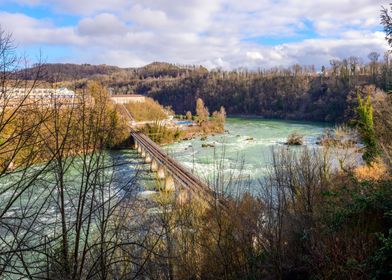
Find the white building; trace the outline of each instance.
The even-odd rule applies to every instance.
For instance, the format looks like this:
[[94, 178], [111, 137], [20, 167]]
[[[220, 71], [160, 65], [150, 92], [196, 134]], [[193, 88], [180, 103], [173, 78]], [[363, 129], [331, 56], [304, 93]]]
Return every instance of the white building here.
[[145, 97], [141, 95], [133, 94], [125, 94], [123, 95], [111, 95], [111, 99], [115, 104], [119, 104], [136, 103], [144, 103], [145, 101]]
[[5, 94], [10, 98], [17, 99], [23, 98], [25, 97], [31, 99], [37, 99], [60, 98], [75, 98], [76, 95], [75, 92], [66, 88], [62, 87], [63, 88], [55, 89], [33, 88], [34, 89], [24, 88], [8, 88], [5, 90]]
[[0, 107], [8, 107], [16, 106], [23, 103], [23, 105], [29, 105], [34, 104], [42, 106], [52, 106], [55, 104], [68, 105], [73, 104], [80, 101], [81, 95], [78, 95], [73, 91], [63, 87], [58, 89], [38, 88], [6, 88], [4, 92], [0, 92]]

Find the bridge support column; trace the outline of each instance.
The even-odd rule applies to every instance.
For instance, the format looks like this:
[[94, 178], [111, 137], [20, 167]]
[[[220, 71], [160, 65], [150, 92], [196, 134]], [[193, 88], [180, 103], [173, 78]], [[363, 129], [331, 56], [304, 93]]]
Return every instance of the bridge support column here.
[[166, 174], [164, 190], [168, 192], [176, 191], [175, 190], [175, 185], [174, 180], [171, 174], [167, 173], [169, 174]]
[[146, 156], [146, 152], [144, 148], [142, 148], [141, 151], [141, 155], [144, 159]]
[[152, 172], [157, 172], [158, 170], [158, 164], [156, 160], [152, 159], [151, 164], [151, 168], [150, 168]]
[[165, 177], [165, 170], [163, 166], [161, 164], [159, 167], [158, 165], [157, 175], [158, 179], [164, 179]]
[[152, 161], [152, 159], [149, 153], [146, 153], [145, 158], [145, 162], [147, 163], [151, 163]]
[[142, 151], [142, 148], [139, 144], [137, 150], [140, 155]]
[[134, 148], [137, 150], [139, 147], [139, 145], [137, 141], [135, 141]]
[[185, 189], [182, 189], [178, 192], [176, 201], [181, 205], [184, 205], [190, 201], [191, 199], [191, 195], [190, 191], [189, 191]]

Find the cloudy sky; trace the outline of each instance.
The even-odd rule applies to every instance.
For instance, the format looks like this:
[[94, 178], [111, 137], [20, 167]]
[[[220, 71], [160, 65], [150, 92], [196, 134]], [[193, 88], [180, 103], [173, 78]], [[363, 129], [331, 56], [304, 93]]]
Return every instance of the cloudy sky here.
[[228, 69], [243, 67], [254, 69], [291, 65], [295, 63], [320, 66], [329, 64], [329, 60], [343, 58], [352, 55], [363, 57], [366, 61], [367, 54], [372, 51], [383, 52], [387, 49], [379, 18], [381, 5], [387, 6], [388, 1], [374, 0], [0, 0], [0, 24], [3, 29], [13, 34], [13, 38], [19, 49], [34, 59], [41, 49], [47, 62], [68, 62], [117, 65], [123, 67], [140, 66], [155, 61], [162, 61], [185, 64], [202, 64], [210, 68], [220, 67]]

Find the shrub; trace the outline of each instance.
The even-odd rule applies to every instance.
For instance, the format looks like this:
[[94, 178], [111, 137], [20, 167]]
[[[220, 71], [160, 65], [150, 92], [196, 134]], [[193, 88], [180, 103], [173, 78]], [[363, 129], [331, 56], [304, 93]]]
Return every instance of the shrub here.
[[365, 151], [363, 155], [363, 159], [369, 164], [373, 162], [375, 158], [379, 157], [379, 152], [377, 144], [376, 136], [374, 128], [373, 115], [373, 109], [370, 98], [369, 94], [366, 99], [362, 99], [358, 93], [358, 104], [357, 111], [359, 116], [358, 125], [359, 130], [361, 134], [362, 139], [365, 145]]
[[146, 97], [145, 102], [135, 103], [129, 103], [124, 105], [131, 114], [136, 121], [149, 121], [162, 120], [167, 118], [167, 114], [165, 113], [165, 109], [158, 103], [152, 99], [151, 98], [147, 98]]
[[389, 172], [387, 166], [380, 160], [376, 160], [368, 165], [360, 166], [355, 169], [354, 172], [355, 177], [360, 181], [376, 181], [388, 179], [389, 175]]
[[162, 144], [168, 144], [180, 139], [181, 137], [182, 132], [178, 129], [169, 128], [158, 121], [155, 122], [151, 124], [147, 124], [143, 129], [143, 132], [151, 138], [155, 143]]
[[301, 135], [297, 133], [293, 133], [288, 136], [286, 144], [289, 145], [302, 145], [303, 143], [303, 135]]

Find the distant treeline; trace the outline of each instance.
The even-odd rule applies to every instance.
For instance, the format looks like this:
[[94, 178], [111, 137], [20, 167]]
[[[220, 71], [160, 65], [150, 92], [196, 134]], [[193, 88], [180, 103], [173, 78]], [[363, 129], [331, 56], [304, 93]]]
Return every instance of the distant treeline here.
[[265, 70], [249, 71], [245, 69], [230, 71], [217, 70], [209, 71], [201, 66], [182, 66], [166, 63], [160, 63], [156, 62], [140, 68], [121, 68], [103, 65], [88, 65], [58, 64], [43, 66], [48, 81], [78, 81], [78, 87], [83, 86], [87, 79], [98, 79], [110, 88], [112, 92], [124, 94], [135, 93], [151, 96], [164, 106], [171, 106], [176, 113], [184, 114], [189, 110], [195, 113], [195, 102], [196, 98], [202, 98], [211, 110], [217, 110], [223, 105], [229, 115], [256, 115], [268, 118], [295, 119], [321, 121], [343, 121], [348, 119], [352, 116], [353, 108], [356, 104], [356, 90], [372, 83], [386, 91], [392, 90], [392, 68], [389, 54], [384, 55], [383, 60], [378, 53], [370, 53], [369, 58], [369, 63], [363, 63], [360, 58], [354, 57], [341, 60], [332, 60], [327, 68], [323, 66], [317, 73], [314, 66], [303, 66], [297, 65], [287, 68], [276, 68]]
[[333, 60], [330, 67], [322, 67], [322, 71], [316, 72], [313, 67], [302, 67], [298, 65], [285, 69], [281, 68], [272, 69], [267, 71], [213, 71], [206, 73], [190, 75], [172, 82], [166, 82], [159, 88], [153, 83], [150, 89], [146, 90], [146, 82], [138, 89], [140, 93], [147, 93], [164, 105], [172, 105], [175, 111], [181, 113], [190, 110], [194, 111], [193, 102], [195, 98], [202, 98], [211, 110], [215, 110], [221, 106], [225, 107], [229, 115], [257, 115], [269, 118], [298, 119], [320, 121], [342, 121], [350, 119], [353, 114], [353, 108], [357, 106], [356, 93], [359, 88], [362, 92], [365, 85], [373, 84], [386, 91], [391, 90], [392, 69], [388, 54], [383, 61], [379, 61], [379, 55], [372, 53], [368, 64], [361, 63], [360, 59], [353, 57], [341, 61]]

